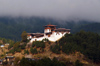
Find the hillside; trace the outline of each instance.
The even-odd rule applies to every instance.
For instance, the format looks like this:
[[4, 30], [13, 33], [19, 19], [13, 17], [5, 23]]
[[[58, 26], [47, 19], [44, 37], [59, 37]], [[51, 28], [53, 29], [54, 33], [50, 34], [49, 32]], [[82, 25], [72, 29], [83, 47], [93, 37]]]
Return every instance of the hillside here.
[[9, 44], [12, 48], [12, 46], [15, 42], [14, 41], [10, 39], [0, 38], [0, 59], [5, 57], [7, 52], [9, 52]]
[[100, 58], [100, 35], [96, 34], [98, 33], [89, 32], [81, 31], [79, 32], [78, 32], [74, 34], [67, 34], [58, 41], [54, 42], [50, 42], [49, 40], [45, 39], [42, 41], [35, 41], [32, 43], [31, 43], [28, 41], [27, 40], [23, 42], [24, 41], [17, 42], [9, 45], [9, 47], [5, 47], [3, 48], [1, 47], [0, 53], [3, 53], [1, 54], [0, 55], [1, 57], [0, 58], [2, 58], [6, 56], [7, 53], [8, 57], [10, 55], [16, 57], [22, 58], [23, 57], [28, 58], [32, 58], [37, 59], [47, 57], [51, 59], [53, 59], [55, 57], [60, 60], [67, 63], [67, 62], [71, 62], [69, 63], [73, 64], [78, 60], [83, 64], [88, 66], [92, 66], [95, 65], [99, 66]]
[[[56, 58], [61, 61], [68, 64], [68, 65], [73, 66], [76, 61], [79, 60], [83, 65], [84, 63], [84, 66], [86, 65], [89, 66], [97, 65], [95, 64], [87, 58], [82, 54], [79, 52], [78, 52], [67, 54], [61, 51], [60, 52], [59, 54], [57, 53], [52, 52], [50, 48], [51, 46], [55, 46], [57, 44], [55, 43], [45, 42], [45, 47], [44, 48], [38, 47], [37, 46], [39, 45], [34, 46], [33, 48], [29, 47], [26, 48], [21, 50], [22, 51], [18, 51], [13, 54], [11, 53], [9, 53], [7, 52], [9, 51], [6, 49], [6, 45], [3, 49], [4, 50], [7, 50], [7, 51], [4, 51], [8, 53], [7, 55], [8, 56], [12, 56], [12, 54], [15, 58], [19, 58], [17, 57], [22, 58], [22, 57], [29, 58], [34, 58], [35, 59], [42, 58], [46, 57], [51, 59]], [[1, 56], [3, 56], [0, 58], [4, 58], [4, 56], [7, 56], [5, 55], [3, 53], [3, 51]], [[32, 53], [31, 49], [33, 49], [33, 52], [35, 52], [37, 53]], [[28, 50], [28, 55], [26, 51]], [[34, 50], [35, 48], [37, 50], [35, 51]]]
[[73, 30], [73, 33], [79, 32], [81, 30], [93, 32], [100, 34], [99, 28], [100, 30], [100, 23], [91, 23], [89, 24], [82, 25], [75, 27], [75, 30]]
[[43, 26], [48, 24], [50, 23], [56, 25], [58, 26], [56, 27], [59, 27], [71, 29], [71, 33], [75, 33], [81, 30], [89, 31], [94, 32], [100, 33], [100, 29], [99, 31], [100, 27], [100, 23], [95, 22], [85, 21], [84, 20], [76, 22], [74, 21], [68, 21], [58, 20], [47, 18], [33, 17], [0, 17], [0, 28], [1, 26], [0, 31], [0, 37], [10, 39], [17, 41], [20, 41], [21, 40], [20, 36], [23, 31], [25, 31], [29, 33], [31, 33], [44, 32], [44, 28]]

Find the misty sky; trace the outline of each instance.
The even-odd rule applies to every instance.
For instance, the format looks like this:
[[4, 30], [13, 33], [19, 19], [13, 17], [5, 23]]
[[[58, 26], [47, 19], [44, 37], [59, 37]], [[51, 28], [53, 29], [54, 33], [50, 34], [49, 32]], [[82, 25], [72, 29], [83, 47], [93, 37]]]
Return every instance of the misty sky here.
[[100, 0], [0, 0], [0, 16], [15, 16], [13, 17], [20, 16], [29, 16], [27, 17], [34, 16], [45, 17], [49, 17], [58, 19], [69, 20], [75, 20], [73, 19], [78, 20], [76, 19], [83, 20], [98, 21], [100, 22]]

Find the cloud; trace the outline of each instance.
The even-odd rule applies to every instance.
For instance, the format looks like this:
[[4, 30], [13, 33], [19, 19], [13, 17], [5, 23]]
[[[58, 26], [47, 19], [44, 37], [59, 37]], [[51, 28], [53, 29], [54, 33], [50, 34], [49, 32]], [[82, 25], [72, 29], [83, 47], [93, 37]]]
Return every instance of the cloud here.
[[27, 17], [34, 16], [45, 17], [49, 17], [58, 19], [67, 20], [71, 20], [75, 19], [84, 20], [96, 21], [100, 22], [100, 0], [0, 0], [0, 16], [15, 16], [13, 17], [18, 16], [29, 16]]

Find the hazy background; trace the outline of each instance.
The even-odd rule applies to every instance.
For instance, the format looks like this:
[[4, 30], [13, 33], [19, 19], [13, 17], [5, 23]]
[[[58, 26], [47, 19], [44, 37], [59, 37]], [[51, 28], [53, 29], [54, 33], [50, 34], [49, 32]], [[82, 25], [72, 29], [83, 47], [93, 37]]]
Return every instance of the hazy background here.
[[47, 17], [51, 18], [63, 20], [84, 20], [95, 21], [100, 22], [100, 0], [0, 0], [0, 16], [10, 16], [17, 17], [21, 16], [28, 17], [35, 16], [44, 17], [49, 18]]
[[80, 31], [81, 30], [93, 32], [100, 34], [100, 0], [0, 0], [0, 37], [10, 39], [17, 41], [21, 40], [21, 34], [24, 30], [25, 31], [28, 33], [42, 33], [44, 32], [44, 28], [43, 26], [48, 24], [52, 24], [57, 25], [57, 28], [62, 28], [71, 29], [71, 33], [76, 33]]

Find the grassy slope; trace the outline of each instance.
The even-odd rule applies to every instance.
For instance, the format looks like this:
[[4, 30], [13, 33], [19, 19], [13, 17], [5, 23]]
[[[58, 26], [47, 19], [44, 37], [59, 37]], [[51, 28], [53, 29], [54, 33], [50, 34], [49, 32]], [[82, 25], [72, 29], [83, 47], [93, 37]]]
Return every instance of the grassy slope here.
[[[56, 54], [50, 51], [50, 46], [52, 46], [56, 44], [54, 43], [50, 43], [52, 44], [45, 43], [46, 47], [44, 48], [44, 52], [32, 55], [31, 53], [28, 55], [32, 56], [32, 58], [44, 57], [48, 57], [52, 59], [52, 58], [57, 57], [63, 58], [64, 62], [66, 61], [75, 62], [77, 60], [79, 60], [83, 63], [89, 66], [91, 66], [95, 65], [95, 64], [86, 58], [85, 59], [84, 55], [79, 52], [73, 53], [68, 55], [64, 53], [61, 51], [61, 54]], [[19, 53], [17, 52], [13, 55], [16, 57], [20, 57], [21, 58], [27, 55], [24, 55], [24, 50], [23, 50]], [[25, 48], [28, 49], [29, 53], [30, 52], [30, 48]], [[38, 51], [40, 51], [40, 48], [37, 48]], [[92, 65], [90, 64], [93, 63]], [[35, 47], [34, 46], [34, 48], [35, 48]], [[65, 59], [65, 60], [64, 61], [64, 59]]]

